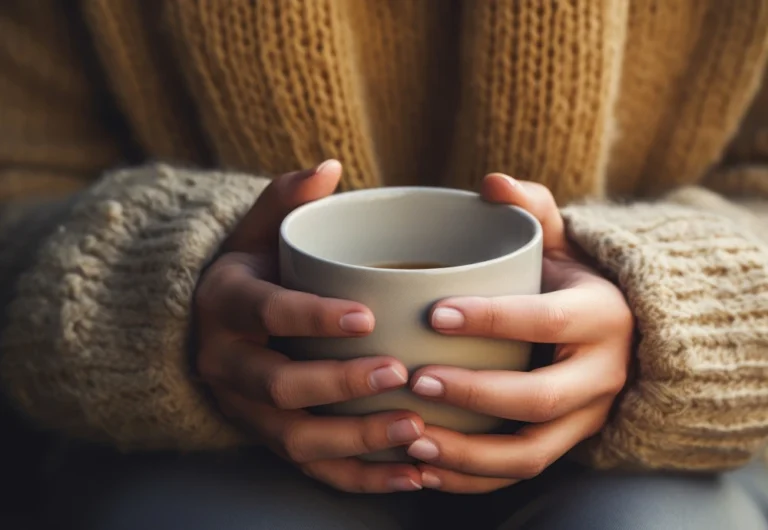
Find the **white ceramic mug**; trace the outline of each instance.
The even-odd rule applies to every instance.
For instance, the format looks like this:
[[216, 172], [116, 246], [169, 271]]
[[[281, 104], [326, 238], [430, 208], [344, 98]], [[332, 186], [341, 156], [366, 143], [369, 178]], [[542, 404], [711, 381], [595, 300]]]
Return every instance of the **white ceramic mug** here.
[[[488, 204], [473, 193], [441, 188], [406, 187], [373, 189], [339, 194], [302, 206], [287, 216], [281, 227], [280, 252], [281, 284], [287, 288], [363, 303], [371, 309], [377, 321], [373, 332], [364, 338], [291, 338], [279, 344], [293, 359], [349, 359], [362, 356], [388, 355], [400, 359], [411, 373], [426, 364], [452, 365], [475, 370], [523, 370], [528, 367], [531, 344], [491, 339], [440, 335], [429, 327], [428, 314], [434, 303], [446, 297], [538, 294], [541, 286], [542, 229], [534, 217], [518, 207]], [[426, 423], [468, 433], [488, 432], [500, 426], [501, 420], [422, 399], [405, 389], [325, 407], [330, 414], [357, 415], [396, 409], [408, 409], [420, 414]], [[382, 264], [419, 262], [440, 263], [443, 268], [415, 269], [376, 268]], [[376, 459], [397, 459], [396, 452], [384, 452]]]

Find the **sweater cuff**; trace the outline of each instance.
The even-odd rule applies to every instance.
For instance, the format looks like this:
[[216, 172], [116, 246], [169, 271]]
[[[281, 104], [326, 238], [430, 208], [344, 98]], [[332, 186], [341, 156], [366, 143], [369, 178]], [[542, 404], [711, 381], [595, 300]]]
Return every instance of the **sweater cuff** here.
[[667, 202], [631, 205], [591, 204], [570, 206], [563, 211], [570, 237], [600, 264], [606, 275], [616, 281], [624, 293], [637, 321], [638, 337], [633, 378], [617, 402], [614, 415], [605, 428], [582, 448], [593, 465], [600, 468], [618, 467], [705, 470], [727, 469], [747, 463], [768, 441], [768, 357], [765, 350], [768, 337], [768, 246], [733, 216]]
[[33, 264], [19, 280], [3, 337], [0, 371], [7, 394], [26, 413], [43, 426], [81, 438], [106, 441], [124, 449], [195, 449], [231, 446], [239, 442], [241, 436], [220, 417], [192, 379], [188, 362], [187, 345], [194, 289], [203, 266], [266, 185], [267, 180], [244, 175], [178, 170], [160, 164], [112, 173], [79, 197], [69, 216], [42, 245]]

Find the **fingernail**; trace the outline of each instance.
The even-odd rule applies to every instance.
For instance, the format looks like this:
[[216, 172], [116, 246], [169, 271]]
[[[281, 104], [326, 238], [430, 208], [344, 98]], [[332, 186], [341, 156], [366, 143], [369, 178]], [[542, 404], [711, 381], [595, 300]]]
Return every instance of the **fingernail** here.
[[395, 477], [389, 480], [389, 484], [390, 488], [399, 491], [417, 491], [423, 489], [420, 485], [408, 477]]
[[413, 392], [414, 392], [423, 396], [432, 397], [438, 397], [443, 395], [445, 391], [443, 383], [439, 380], [433, 377], [424, 375], [419, 377], [413, 387]]
[[339, 325], [342, 330], [349, 333], [366, 333], [372, 331], [373, 325], [372, 319], [366, 313], [360, 312], [353, 312], [342, 316], [339, 322]]
[[425, 470], [422, 474], [422, 483], [424, 487], [431, 489], [439, 489], [441, 486], [441, 480], [434, 474]]
[[334, 165], [340, 165], [339, 161], [334, 159], [330, 159], [323, 162], [315, 169], [314, 174], [317, 174], [327, 170], [333, 166]]
[[444, 329], [444, 330], [461, 328], [464, 325], [465, 319], [464, 315], [459, 311], [453, 308], [446, 308], [442, 307], [434, 310], [432, 316], [432, 326], [436, 329]]
[[439, 449], [433, 442], [425, 438], [420, 438], [410, 445], [407, 452], [411, 457], [424, 461], [428, 461], [436, 459], [439, 455]]
[[418, 439], [421, 434], [418, 426], [412, 419], [403, 419], [394, 422], [388, 426], [387, 433], [387, 437], [391, 442], [400, 444], [412, 441]]
[[400, 387], [404, 385], [407, 381], [407, 377], [393, 367], [391, 366], [376, 369], [369, 375], [369, 384], [373, 390], [381, 390]]
[[520, 188], [519, 182], [515, 179], [505, 174], [499, 174], [511, 187], [516, 188]]
[[508, 175], [501, 173], [493, 173], [492, 175], [500, 177], [512, 188], [521, 193], [524, 193], [524, 189], [517, 180]]

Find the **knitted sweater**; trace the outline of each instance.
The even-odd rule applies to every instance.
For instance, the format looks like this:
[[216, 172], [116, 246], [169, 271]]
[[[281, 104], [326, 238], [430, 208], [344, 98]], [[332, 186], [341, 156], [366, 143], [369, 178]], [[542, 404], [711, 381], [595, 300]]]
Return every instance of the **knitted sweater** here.
[[193, 290], [202, 266], [273, 175], [336, 157], [346, 166], [342, 189], [415, 184], [474, 188], [485, 172], [498, 171], [547, 184], [562, 206], [570, 235], [621, 288], [636, 317], [638, 336], [632, 378], [606, 427], [585, 448], [595, 467], [719, 469], [745, 464], [768, 440], [768, 209], [762, 199], [768, 191], [768, 92], [760, 90], [768, 49], [768, 3], [761, 0], [438, 0], [227, 0], [185, 1], [83, 0], [76, 2], [10, 0], [0, 3], [0, 200], [5, 201], [0, 222], [0, 299], [4, 304], [0, 368], [3, 389], [17, 407], [42, 426], [127, 449], [208, 449], [248, 443], [215, 409], [191, 375], [186, 352]]

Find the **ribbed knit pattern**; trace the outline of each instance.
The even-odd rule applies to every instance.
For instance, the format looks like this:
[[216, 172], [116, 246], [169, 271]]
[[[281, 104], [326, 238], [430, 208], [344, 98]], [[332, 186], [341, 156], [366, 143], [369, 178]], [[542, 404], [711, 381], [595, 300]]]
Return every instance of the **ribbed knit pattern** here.
[[167, 2], [172, 30], [183, 45], [188, 76], [218, 155], [228, 167], [261, 168], [273, 174], [313, 165], [331, 153], [344, 162], [347, 173], [343, 188], [359, 188], [382, 183], [382, 177], [375, 164], [371, 123], [365, 113], [362, 82], [353, 60], [354, 32], [361, 29], [353, 24], [355, 11], [347, 8], [351, 1], [319, 0], [308, 2], [269, 0], [254, 2], [247, 0], [212, 0], [205, 2]]
[[186, 351], [193, 290], [202, 266], [263, 188], [265, 180], [239, 175], [175, 171], [163, 165], [113, 173], [91, 188], [77, 203], [69, 217], [40, 249], [36, 263], [18, 284], [16, 299], [9, 309], [9, 324], [2, 338], [1, 378], [8, 393], [28, 414], [41, 423], [71, 435], [109, 441], [125, 448], [212, 447], [231, 444], [237, 437], [217, 415], [193, 381]]
[[738, 224], [717, 213], [668, 204], [660, 205], [639, 204], [631, 206], [592, 205], [568, 207], [564, 212], [571, 236], [618, 281], [636, 317], [640, 340], [636, 355], [636, 378], [621, 400], [614, 420], [602, 432], [592, 454], [594, 463], [604, 468], [620, 464], [671, 469], [722, 469], [744, 464], [765, 444], [768, 437], [768, 279], [768, 246]]
[[10, 168], [46, 169], [50, 172], [75, 171], [88, 174], [113, 162], [120, 156], [119, 146], [103, 119], [101, 103], [104, 94], [98, 94], [98, 87], [89, 82], [89, 68], [83, 55], [84, 35], [70, 22], [64, 3], [54, 0], [44, 0], [34, 4], [27, 2], [0, 2], [0, 186], [4, 180], [3, 173]]
[[521, 178], [534, 179], [548, 186], [561, 201], [602, 193], [604, 168], [612, 138], [612, 111], [620, 77], [626, 22], [626, 2], [604, 1], [539, 2], [535, 0], [480, 0], [465, 3], [462, 39], [462, 98], [450, 171], [450, 185], [463, 187], [474, 186], [489, 171], [503, 171]]
[[[130, 114], [134, 137], [149, 156], [163, 160], [202, 163], [210, 162], [208, 150], [200, 128], [196, 126], [196, 112], [188, 92], [185, 90], [183, 78], [163, 23], [162, 2], [150, 2], [137, 9], [134, 0], [92, 0], [84, 3], [84, 13], [102, 59], [102, 65], [119, 105]], [[147, 71], [157, 72], [156, 76], [146, 76]]]
[[[358, 2], [351, 0], [347, 10], [355, 27], [377, 29], [372, 32], [354, 32], [354, 65], [363, 87], [362, 96], [369, 122], [376, 125], [370, 128], [377, 163], [388, 186], [413, 184], [415, 174], [425, 185], [438, 182], [447, 162], [446, 154], [453, 139], [454, 111], [458, 96], [458, 42], [455, 34], [459, 30], [460, 12], [455, 2]], [[406, 115], [408, 125], [403, 127], [403, 119]]]
[[694, 183], [715, 162], [719, 160], [741, 121], [742, 113], [734, 110], [744, 108], [751, 100], [761, 80], [768, 47], [768, 4], [762, 0], [748, 0], [726, 4], [718, 0], [679, 2], [652, 0], [645, 2], [632, 2], [627, 28], [630, 45], [626, 49], [622, 82], [616, 114], [617, 140], [609, 166], [608, 178], [612, 192], [653, 194], [669, 189], [669, 182]]
[[[190, 379], [185, 347], [193, 289], [201, 267], [266, 182], [234, 174], [273, 175], [338, 157], [346, 168], [340, 189], [423, 184], [473, 189], [487, 171], [500, 171], [548, 185], [565, 211], [571, 235], [623, 289], [639, 323], [635, 372], [610, 421], [588, 450], [594, 466], [716, 469], [740, 465], [768, 441], [768, 296], [768, 229], [768, 89], [760, 87], [768, 51], [768, 4], [761, 0], [557, 0], [156, 0], [83, 0], [76, 2], [10, 0], [0, 3], [0, 200], [65, 192], [125, 160], [130, 145], [145, 157], [218, 168], [209, 172], [147, 166], [114, 173], [69, 203], [73, 209], [37, 210], [20, 220], [26, 231], [0, 230], [0, 262], [6, 283], [0, 299], [13, 298], [1, 353], [3, 383], [18, 405], [42, 425], [132, 448], [213, 448], [241, 441]], [[627, 200], [653, 196], [654, 204], [595, 203], [617, 195]], [[741, 198], [738, 204], [691, 185], [701, 184]]]
[[738, 133], [730, 144], [725, 161], [729, 165], [752, 164], [768, 162], [768, 82], [768, 70], [764, 70], [761, 86], [740, 126]]

